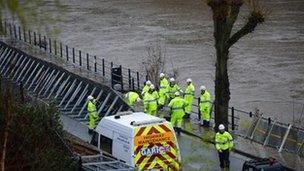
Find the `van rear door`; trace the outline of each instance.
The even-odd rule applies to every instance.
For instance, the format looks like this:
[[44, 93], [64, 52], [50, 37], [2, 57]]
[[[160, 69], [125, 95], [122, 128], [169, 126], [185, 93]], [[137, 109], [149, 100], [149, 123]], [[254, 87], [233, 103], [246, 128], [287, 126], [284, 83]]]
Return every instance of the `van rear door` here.
[[135, 129], [134, 145], [134, 154], [135, 158], [134, 159], [135, 166], [140, 170], [156, 169], [173, 170], [179, 170], [180, 166], [180, 155], [178, 146], [174, 131], [170, 123], [163, 123], [165, 124], [153, 125], [139, 127]]

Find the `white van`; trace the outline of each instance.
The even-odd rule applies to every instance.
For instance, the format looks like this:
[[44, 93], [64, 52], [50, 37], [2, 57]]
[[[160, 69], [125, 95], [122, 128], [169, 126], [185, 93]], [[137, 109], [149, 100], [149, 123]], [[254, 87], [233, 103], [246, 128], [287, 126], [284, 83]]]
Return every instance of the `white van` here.
[[129, 165], [135, 167], [139, 170], [180, 170], [180, 164], [181, 158], [178, 143], [173, 129], [171, 123], [163, 119], [140, 112], [135, 113], [129, 112], [125, 112], [112, 116], [104, 117], [99, 123], [96, 128], [97, 146], [104, 151], [125, 162]]

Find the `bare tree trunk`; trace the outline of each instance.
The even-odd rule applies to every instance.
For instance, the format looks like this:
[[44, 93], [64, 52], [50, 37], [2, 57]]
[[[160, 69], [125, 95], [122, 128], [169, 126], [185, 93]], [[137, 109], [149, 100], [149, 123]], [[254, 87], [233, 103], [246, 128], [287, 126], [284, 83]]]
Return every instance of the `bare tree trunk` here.
[[214, 110], [215, 116], [215, 130], [217, 130], [219, 124], [224, 124], [227, 128], [228, 124], [228, 109], [230, 97], [229, 84], [228, 71], [227, 64], [229, 56], [229, 49], [226, 44], [227, 40], [229, 40], [230, 36], [231, 30], [232, 25], [229, 25], [228, 20], [224, 17], [220, 17], [216, 16], [212, 19], [214, 19], [214, 34], [215, 40], [216, 56], [217, 58], [215, 68], [216, 66], [215, 81], [215, 106]]
[[223, 124], [228, 127], [228, 109], [230, 97], [229, 85], [229, 81], [227, 69], [228, 52], [230, 51], [226, 50], [223, 52], [218, 52], [217, 57], [218, 59], [216, 65], [215, 87], [215, 124], [216, 122], [215, 129], [217, 130], [219, 124]]
[[207, 3], [211, 8], [213, 13], [214, 29], [215, 46], [217, 59], [216, 62], [215, 87], [215, 111], [214, 109], [215, 117], [215, 129], [217, 130], [219, 124], [224, 124], [228, 129], [228, 109], [230, 97], [229, 82], [227, 67], [229, 56], [229, 48], [235, 44], [239, 39], [252, 32], [259, 23], [263, 23], [265, 18], [265, 13], [263, 13], [257, 2], [259, 0], [253, 0], [250, 2], [255, 2], [252, 10], [245, 25], [240, 29], [233, 34], [232, 33], [233, 26], [239, 14], [240, 8], [243, 4], [243, 1], [239, 0], [224, 1], [220, 0], [208, 0]]

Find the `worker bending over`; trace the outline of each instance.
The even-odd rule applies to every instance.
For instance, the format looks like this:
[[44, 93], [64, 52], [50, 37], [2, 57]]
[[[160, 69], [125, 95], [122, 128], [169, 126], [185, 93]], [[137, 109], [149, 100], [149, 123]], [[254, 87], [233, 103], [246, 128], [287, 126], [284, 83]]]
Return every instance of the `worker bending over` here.
[[125, 100], [128, 105], [133, 108], [135, 107], [135, 104], [140, 102], [141, 100], [138, 94], [139, 93], [133, 92], [135, 91], [131, 91], [125, 94]]

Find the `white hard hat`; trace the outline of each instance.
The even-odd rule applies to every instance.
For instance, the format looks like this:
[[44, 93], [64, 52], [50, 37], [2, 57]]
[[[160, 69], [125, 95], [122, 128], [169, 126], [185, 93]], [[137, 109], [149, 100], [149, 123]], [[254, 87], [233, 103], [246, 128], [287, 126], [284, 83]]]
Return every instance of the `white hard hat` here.
[[206, 87], [202, 85], [200, 88], [200, 90], [206, 90]]
[[141, 100], [138, 96], [137, 101], [137, 102], [141, 102]]
[[225, 130], [225, 126], [222, 124], [220, 124], [218, 128], [220, 130]]
[[192, 82], [192, 80], [193, 79], [189, 78], [185, 81], [188, 83]]
[[170, 78], [170, 82], [174, 82], [176, 80], [173, 78], [174, 77]]
[[146, 85], [151, 85], [152, 84], [150, 80], [148, 80], [147, 82], [146, 80]]
[[178, 91], [174, 93], [176, 97], [177, 96], [180, 96], [180, 93]]
[[156, 89], [155, 88], [155, 87], [152, 83], [150, 86], [151, 91], [152, 90]]
[[161, 78], [165, 76], [165, 74], [164, 73], [160, 73], [160, 76]]
[[93, 100], [95, 98], [91, 95], [90, 95], [86, 98], [89, 100]]

